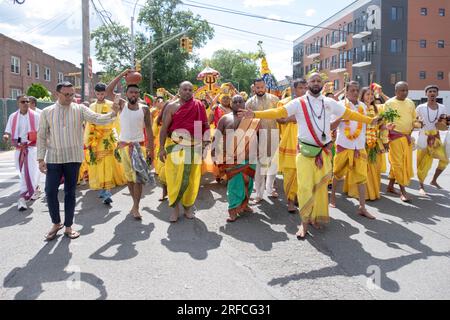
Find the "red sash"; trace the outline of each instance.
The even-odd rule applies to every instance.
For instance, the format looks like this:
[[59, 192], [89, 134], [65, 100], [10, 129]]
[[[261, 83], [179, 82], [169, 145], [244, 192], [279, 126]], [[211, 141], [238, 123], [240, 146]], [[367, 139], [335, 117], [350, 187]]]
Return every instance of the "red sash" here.
[[[35, 120], [35, 115], [34, 111], [28, 109], [29, 117], [30, 130], [27, 135], [28, 142], [28, 146], [35, 146], [36, 144], [37, 138], [37, 134]], [[18, 119], [20, 111], [18, 111], [13, 115], [11, 133], [12, 140], [14, 145], [17, 146], [17, 141], [15, 138], [16, 128], [18, 123]]]

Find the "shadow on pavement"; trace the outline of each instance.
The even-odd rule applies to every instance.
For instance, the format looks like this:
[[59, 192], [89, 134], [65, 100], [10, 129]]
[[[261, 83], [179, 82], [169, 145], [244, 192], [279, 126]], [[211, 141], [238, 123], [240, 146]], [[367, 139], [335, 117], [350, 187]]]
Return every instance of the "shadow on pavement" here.
[[70, 240], [64, 237], [61, 241], [55, 240], [45, 245], [38, 253], [35, 257], [28, 261], [27, 265], [22, 268], [14, 268], [5, 278], [3, 284], [4, 288], [23, 288], [16, 294], [15, 299], [24, 300], [31, 300], [38, 299], [40, 295], [44, 292], [43, 284], [66, 281], [67, 291], [74, 290], [85, 290], [80, 287], [81, 283], [86, 283], [97, 289], [99, 293], [98, 300], [102, 300], [107, 298], [107, 292], [103, 280], [93, 274], [81, 272], [76, 266], [69, 265], [72, 254], [69, 249]]
[[[114, 237], [106, 244], [100, 248], [90, 256], [91, 259], [100, 260], [111, 260], [115, 261], [128, 260], [136, 257], [139, 253], [135, 247], [136, 242], [144, 241], [149, 239], [151, 233], [155, 227], [153, 223], [146, 225], [139, 221], [136, 221], [131, 215], [127, 215], [125, 219], [121, 223], [116, 226], [114, 233]], [[111, 256], [106, 254], [106, 252], [115, 247], [117, 247], [116, 253]]]
[[[161, 240], [161, 244], [165, 246], [169, 250], [176, 253], [188, 253], [193, 259], [200, 260], [205, 260], [208, 256], [208, 251], [219, 248], [223, 237], [217, 233], [209, 231], [205, 223], [199, 219], [188, 220], [181, 216], [177, 223], [173, 223], [168, 227], [167, 236], [166, 238]], [[144, 210], [149, 212], [163, 221], [168, 221], [168, 214], [163, 218], [157, 216], [161, 213], [154, 211], [152, 211], [147, 208]]]

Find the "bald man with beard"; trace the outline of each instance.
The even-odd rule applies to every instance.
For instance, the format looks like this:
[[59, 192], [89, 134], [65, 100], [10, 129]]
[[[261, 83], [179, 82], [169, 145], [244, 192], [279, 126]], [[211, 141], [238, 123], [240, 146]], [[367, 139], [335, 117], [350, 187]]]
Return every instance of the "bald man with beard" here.
[[329, 222], [328, 195], [328, 183], [332, 175], [331, 154], [332, 139], [331, 134], [331, 115], [345, 119], [369, 124], [378, 122], [377, 120], [347, 109], [332, 99], [322, 96], [323, 81], [319, 73], [313, 73], [308, 80], [308, 91], [306, 95], [296, 99], [284, 106], [271, 110], [261, 111], [241, 110], [239, 114], [248, 118], [271, 119], [277, 119], [295, 116], [298, 127], [298, 138], [300, 149], [297, 159], [298, 198], [300, 215], [302, 222], [296, 235], [300, 241], [306, 237], [309, 224], [319, 228], [321, 223]]
[[205, 109], [201, 101], [194, 99], [193, 92], [193, 85], [189, 82], [184, 82], [180, 85], [179, 94], [179, 99], [167, 105], [164, 110], [161, 130], [160, 131], [160, 147], [159, 158], [165, 165], [165, 172], [169, 201], [169, 206], [173, 209], [169, 220], [173, 223], [178, 221], [180, 205], [184, 207], [184, 214], [187, 219], [193, 219], [194, 215], [192, 211], [200, 186], [203, 147], [210, 142], [209, 135], [209, 126]]

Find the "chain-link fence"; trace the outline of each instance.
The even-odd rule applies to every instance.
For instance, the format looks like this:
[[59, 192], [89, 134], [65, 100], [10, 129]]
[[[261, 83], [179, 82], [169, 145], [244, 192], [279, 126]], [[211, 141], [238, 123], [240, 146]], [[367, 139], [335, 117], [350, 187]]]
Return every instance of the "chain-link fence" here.
[[[6, 126], [8, 119], [8, 117], [18, 109], [17, 105], [17, 101], [12, 99], [0, 99], [0, 135], [3, 136]], [[12, 147], [9, 143], [5, 144], [1, 138], [0, 143], [0, 150], [8, 150]], [[37, 108], [42, 109], [53, 104], [52, 102], [38, 102]]]

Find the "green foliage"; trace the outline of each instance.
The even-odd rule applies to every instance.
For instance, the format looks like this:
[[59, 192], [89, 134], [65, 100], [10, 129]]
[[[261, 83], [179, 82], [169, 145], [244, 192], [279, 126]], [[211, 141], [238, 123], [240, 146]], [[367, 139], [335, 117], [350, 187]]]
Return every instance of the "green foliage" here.
[[[164, 42], [168, 38], [189, 28], [189, 32], [185, 34], [193, 40], [193, 48], [201, 48], [214, 34], [214, 29], [198, 15], [194, 15], [190, 10], [180, 10], [181, 0], [147, 0], [139, 14], [138, 23], [148, 31], [144, 34], [138, 33], [135, 39], [137, 60], [143, 57], [153, 48]], [[130, 33], [127, 27], [116, 24], [111, 28], [101, 27], [92, 32], [92, 38], [95, 42], [96, 52], [96, 57], [105, 68], [106, 73], [102, 78], [108, 80], [126, 68], [131, 67], [130, 47]], [[153, 74], [154, 84], [153, 89], [164, 87], [170, 90], [177, 88], [180, 82], [191, 77], [193, 73], [188, 62], [195, 62], [196, 57], [180, 49], [179, 38], [165, 45], [153, 54]], [[140, 89], [146, 92], [150, 92], [150, 59], [148, 58], [142, 62], [142, 69], [143, 81]], [[114, 31], [111, 35], [110, 29]]]
[[32, 96], [36, 98], [37, 99], [48, 98], [46, 97], [50, 98], [51, 95], [48, 89], [43, 85], [39, 83], [32, 83], [32, 84], [28, 89], [26, 94], [29, 96]]
[[245, 53], [239, 50], [232, 50], [222, 49], [213, 53], [211, 60], [206, 60], [203, 62], [221, 73], [221, 82], [232, 82], [237, 89], [236, 83], [239, 83], [239, 87], [240, 91], [250, 92], [250, 88], [253, 80], [259, 76], [259, 69], [254, 59], [256, 54], [252, 53]]
[[399, 111], [389, 108], [387, 109], [379, 114], [379, 115], [381, 118], [389, 123], [393, 123], [397, 118], [401, 118], [398, 112]]

